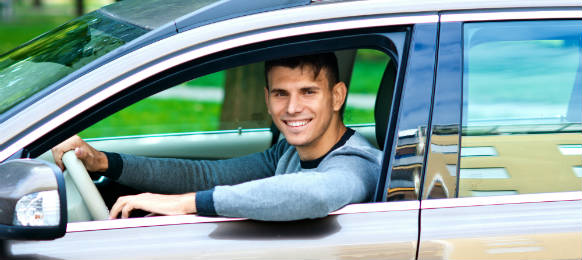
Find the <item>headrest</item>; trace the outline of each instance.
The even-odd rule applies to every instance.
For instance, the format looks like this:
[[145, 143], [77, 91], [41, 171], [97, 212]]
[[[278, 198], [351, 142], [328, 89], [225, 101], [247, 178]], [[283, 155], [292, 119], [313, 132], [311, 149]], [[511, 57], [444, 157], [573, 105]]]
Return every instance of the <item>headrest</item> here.
[[374, 112], [375, 122], [375, 130], [376, 138], [379, 148], [383, 151], [385, 142], [387, 128], [387, 124], [389, 119], [395, 83], [397, 71], [397, 66], [395, 61], [391, 59], [388, 64], [384, 72], [377, 95], [376, 99]]

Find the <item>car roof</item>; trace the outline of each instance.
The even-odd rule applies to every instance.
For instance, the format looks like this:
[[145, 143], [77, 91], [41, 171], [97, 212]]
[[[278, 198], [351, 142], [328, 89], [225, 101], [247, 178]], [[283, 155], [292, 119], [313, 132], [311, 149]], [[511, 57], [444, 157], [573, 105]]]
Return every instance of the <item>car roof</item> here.
[[246, 15], [262, 12], [309, 4], [311, 0], [261, 0], [257, 1], [225, 0], [150, 0], [146, 1], [140, 0], [124, 0], [101, 8], [99, 11], [119, 20], [147, 29], [151, 30], [159, 28], [163, 26], [176, 26], [176, 31], [183, 27], [195, 27], [210, 23]]
[[[138, 0], [125, 0], [103, 7], [97, 11], [116, 19], [150, 30], [146, 35], [125, 46], [125, 52], [134, 50], [148, 44], [197, 27], [238, 17], [284, 9], [318, 7], [324, 6], [329, 8], [328, 12], [341, 13], [346, 16], [376, 15], [379, 13], [367, 13], [363, 10], [375, 10], [387, 14], [472, 10], [483, 10], [515, 8], [578, 7], [582, 7], [582, 2], [578, 0], [532, 0], [528, 1], [518, 0], [417, 0], [413, 1], [407, 0], [255, 0], [251, 1], [243, 0]], [[309, 12], [315, 20], [319, 18], [324, 19], [329, 16], [323, 12]]]
[[174, 26], [177, 32], [215, 22], [256, 13], [307, 5], [333, 4], [351, 2], [356, 2], [361, 5], [391, 5], [394, 13], [405, 12], [431, 11], [462, 10], [487, 9], [527, 7], [549, 7], [572, 6], [582, 6], [582, 2], [578, 0], [532, 0], [528, 1], [518, 0], [451, 0], [447, 1], [437, 0], [384, 0], [380, 3], [374, 0], [256, 0], [252, 1], [242, 0], [152, 0], [124, 0], [101, 8], [99, 11], [117, 19], [151, 30], [157, 29], [163, 26]]

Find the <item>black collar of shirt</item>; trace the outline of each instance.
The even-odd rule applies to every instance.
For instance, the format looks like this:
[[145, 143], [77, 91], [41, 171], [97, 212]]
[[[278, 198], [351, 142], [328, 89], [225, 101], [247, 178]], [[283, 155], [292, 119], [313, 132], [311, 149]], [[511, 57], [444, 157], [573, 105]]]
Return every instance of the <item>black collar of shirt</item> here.
[[312, 160], [308, 160], [306, 161], [300, 160], [301, 168], [306, 169], [312, 169], [316, 168], [327, 155], [336, 149], [343, 146], [347, 141], [355, 132], [352, 128], [347, 128], [346, 132], [345, 132], [337, 143], [324, 155], [316, 159]]

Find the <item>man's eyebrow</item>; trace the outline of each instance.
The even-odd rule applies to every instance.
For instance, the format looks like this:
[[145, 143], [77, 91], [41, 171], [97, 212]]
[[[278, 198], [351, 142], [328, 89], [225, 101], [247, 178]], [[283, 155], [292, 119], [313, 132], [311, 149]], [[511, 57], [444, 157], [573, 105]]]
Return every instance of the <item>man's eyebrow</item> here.
[[273, 93], [274, 92], [287, 92], [286, 90], [278, 88], [271, 88], [269, 92]]

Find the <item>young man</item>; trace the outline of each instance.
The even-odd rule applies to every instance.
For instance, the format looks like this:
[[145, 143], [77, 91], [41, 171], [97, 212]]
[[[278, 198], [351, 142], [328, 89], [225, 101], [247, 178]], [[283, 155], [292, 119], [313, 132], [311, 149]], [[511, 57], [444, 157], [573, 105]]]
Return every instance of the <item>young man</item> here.
[[380, 152], [353, 130], [345, 127], [342, 121], [341, 110], [345, 101], [347, 89], [344, 83], [339, 81], [337, 60], [333, 52], [306, 56], [288, 58], [265, 62], [266, 83], [265, 94], [268, 111], [273, 121], [285, 138], [266, 151], [238, 158], [216, 161], [197, 161], [174, 159], [158, 159], [99, 152], [76, 136], [53, 148], [53, 154], [58, 165], [63, 168], [61, 159], [63, 152], [74, 149], [78, 158], [82, 160], [89, 171], [98, 172], [128, 186], [157, 193], [184, 193], [177, 195], [166, 195], [149, 193], [120, 197], [110, 211], [110, 218], [128, 217], [132, 210], [139, 209], [158, 214], [168, 215], [196, 213], [200, 215], [213, 216], [242, 217], [260, 220], [281, 221], [323, 217], [347, 204], [369, 201], [373, 196], [380, 170]]

